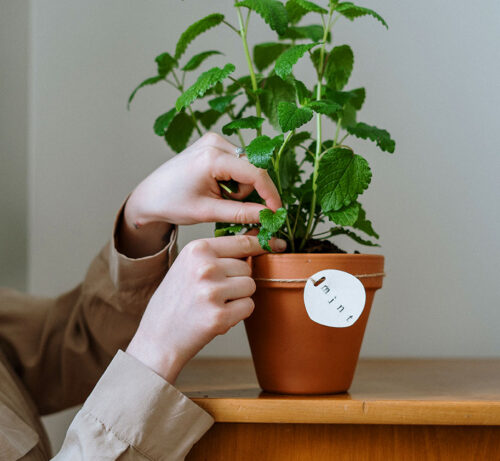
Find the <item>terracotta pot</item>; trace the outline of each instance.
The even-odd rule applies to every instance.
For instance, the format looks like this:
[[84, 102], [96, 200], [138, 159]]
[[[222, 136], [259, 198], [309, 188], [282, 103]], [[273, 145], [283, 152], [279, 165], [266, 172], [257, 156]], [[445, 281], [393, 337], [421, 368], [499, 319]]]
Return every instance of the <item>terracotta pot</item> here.
[[[264, 391], [289, 394], [326, 394], [347, 391], [351, 385], [375, 291], [382, 286], [383, 276], [379, 276], [359, 278], [366, 289], [366, 303], [363, 313], [352, 326], [345, 328], [334, 328], [321, 325], [311, 320], [306, 311], [303, 299], [304, 282], [292, 283], [257, 281], [257, 289], [254, 296], [255, 310], [245, 323], [258, 380]], [[338, 269], [355, 275], [366, 274], [382, 274], [384, 266], [384, 257], [380, 255], [349, 254], [267, 254], [249, 260], [254, 278], [291, 279], [305, 279], [323, 269]]]

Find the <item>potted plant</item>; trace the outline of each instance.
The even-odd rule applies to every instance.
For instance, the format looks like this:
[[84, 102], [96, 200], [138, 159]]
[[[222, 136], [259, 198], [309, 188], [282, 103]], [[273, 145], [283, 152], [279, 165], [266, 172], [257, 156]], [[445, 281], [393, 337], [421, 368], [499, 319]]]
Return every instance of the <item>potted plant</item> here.
[[[267, 254], [251, 260], [254, 278], [257, 282], [254, 313], [245, 322], [259, 383], [264, 390], [287, 393], [333, 393], [347, 390], [351, 383], [375, 291], [382, 286], [384, 259], [382, 255], [347, 254], [330, 241], [333, 236], [346, 235], [363, 245], [378, 246], [373, 240], [379, 238], [358, 199], [370, 183], [372, 174], [367, 161], [346, 143], [349, 136], [374, 141], [382, 151], [393, 153], [396, 145], [387, 131], [356, 120], [365, 99], [365, 88], [346, 89], [353, 67], [353, 52], [348, 44], [332, 43], [334, 25], [341, 19], [353, 20], [365, 16], [372, 17], [387, 27], [383, 18], [372, 10], [349, 2], [328, 1], [325, 6], [307, 0], [243, 0], [234, 2], [236, 23], [217, 13], [211, 14], [190, 25], [180, 37], [173, 53], [165, 52], [156, 57], [157, 75], [143, 81], [130, 96], [129, 105], [139, 88], [165, 81], [179, 90], [180, 94], [174, 106], [155, 120], [153, 132], [163, 137], [174, 151], [179, 152], [185, 148], [194, 131], [200, 135], [225, 116], [227, 120], [221, 131], [228, 136], [235, 135], [246, 150], [247, 159], [257, 167], [267, 169], [282, 196], [283, 206], [275, 213], [267, 209], [261, 212], [258, 237], [263, 247], [269, 249], [268, 240], [276, 235], [288, 241], [288, 252], [284, 254]], [[358, 321], [346, 328], [332, 328], [315, 322], [307, 315], [303, 297], [304, 285], [310, 276], [324, 269], [337, 269], [359, 277], [366, 291], [366, 303]], [[209, 68], [187, 85], [185, 81], [210, 59], [223, 53], [217, 50], [208, 50], [185, 59], [185, 51], [195, 38], [216, 26], [229, 27], [241, 41], [247, 67], [241, 76], [231, 63]], [[251, 19], [255, 15], [260, 16], [277, 35], [276, 41], [256, 44], [251, 54], [247, 38]], [[303, 81], [296, 78], [293, 71], [296, 63], [308, 54], [314, 79]], [[245, 231], [252, 227], [218, 222], [216, 236]], [[317, 225], [330, 222], [330, 230], [318, 232]], [[235, 184], [220, 183], [228, 193], [234, 190]], [[303, 129], [311, 120], [312, 130]]]

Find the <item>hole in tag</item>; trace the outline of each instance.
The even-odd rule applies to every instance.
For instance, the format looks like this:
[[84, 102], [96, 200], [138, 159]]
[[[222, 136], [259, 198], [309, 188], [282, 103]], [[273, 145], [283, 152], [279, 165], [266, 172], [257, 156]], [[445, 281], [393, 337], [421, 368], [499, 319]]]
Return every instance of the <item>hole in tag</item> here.
[[326, 276], [325, 278], [324, 276], [319, 279], [320, 280], [314, 281], [313, 279], [313, 285], [316, 287], [320, 285], [320, 284], [326, 280]]

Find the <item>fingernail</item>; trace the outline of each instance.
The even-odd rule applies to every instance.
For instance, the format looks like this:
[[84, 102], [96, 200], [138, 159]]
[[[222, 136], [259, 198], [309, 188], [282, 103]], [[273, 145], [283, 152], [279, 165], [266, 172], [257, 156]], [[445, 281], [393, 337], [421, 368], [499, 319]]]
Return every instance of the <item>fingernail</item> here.
[[287, 244], [285, 240], [281, 239], [276, 239], [274, 242], [274, 247], [275, 251], [281, 252], [285, 250], [287, 246]]

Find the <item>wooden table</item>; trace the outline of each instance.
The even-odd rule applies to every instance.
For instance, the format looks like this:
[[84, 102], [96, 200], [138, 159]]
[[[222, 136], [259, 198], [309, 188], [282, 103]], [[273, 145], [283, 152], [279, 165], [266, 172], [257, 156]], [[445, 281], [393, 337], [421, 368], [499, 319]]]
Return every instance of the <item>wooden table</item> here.
[[192, 361], [179, 378], [178, 387], [215, 418], [216, 424], [194, 447], [188, 456], [187, 460], [240, 461], [317, 461], [321, 460], [352, 461], [430, 461], [434, 460], [475, 461], [500, 461], [500, 360], [423, 360], [417, 359], [399, 360], [360, 360], [350, 393], [325, 396], [288, 396], [263, 393], [258, 387], [252, 363], [250, 359], [201, 359]]

